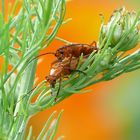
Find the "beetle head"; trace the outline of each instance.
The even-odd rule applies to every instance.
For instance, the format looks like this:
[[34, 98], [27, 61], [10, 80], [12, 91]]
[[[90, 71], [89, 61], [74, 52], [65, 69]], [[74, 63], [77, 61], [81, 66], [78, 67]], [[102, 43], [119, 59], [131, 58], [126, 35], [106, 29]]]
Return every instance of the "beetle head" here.
[[58, 49], [55, 54], [55, 56], [59, 59], [57, 60], [62, 60], [63, 59], [65, 55], [63, 54], [65, 53], [63, 49]]
[[46, 79], [50, 84], [52, 87], [53, 89], [55, 87], [56, 81], [56, 77], [51, 75], [50, 75], [46, 77]]

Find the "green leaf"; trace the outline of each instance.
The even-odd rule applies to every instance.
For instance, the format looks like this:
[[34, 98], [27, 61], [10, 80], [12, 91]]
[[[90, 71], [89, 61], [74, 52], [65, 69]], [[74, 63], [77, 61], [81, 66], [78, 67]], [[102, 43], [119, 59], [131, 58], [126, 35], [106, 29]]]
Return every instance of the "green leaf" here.
[[37, 140], [42, 140], [43, 137], [46, 133], [46, 131], [52, 121], [53, 120], [56, 113], [56, 111], [54, 111], [48, 119], [42, 130], [37, 138]]

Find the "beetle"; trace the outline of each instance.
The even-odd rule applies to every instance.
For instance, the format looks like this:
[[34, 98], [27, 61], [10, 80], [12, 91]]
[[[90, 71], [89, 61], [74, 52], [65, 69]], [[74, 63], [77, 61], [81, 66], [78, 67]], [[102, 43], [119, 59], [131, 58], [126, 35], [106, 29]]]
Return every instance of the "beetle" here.
[[74, 43], [60, 47], [55, 51], [57, 52], [50, 52], [39, 55], [31, 60], [31, 61], [37, 58], [48, 54], [52, 54], [56, 56], [57, 59], [53, 62], [52, 61], [52, 65], [58, 62], [61, 62], [63, 59], [68, 58], [69, 58], [69, 63], [71, 63], [71, 60], [73, 57], [78, 58], [81, 56], [82, 53], [84, 57], [85, 56], [90, 54], [94, 51], [96, 51], [97, 53], [98, 49], [95, 41], [94, 41], [90, 44], [80, 44], [80, 43], [78, 44]]
[[75, 43], [63, 46], [57, 49], [56, 52], [50, 52], [39, 55], [31, 60], [29, 63], [35, 59], [42, 56], [49, 54], [51, 54], [55, 55], [57, 59], [53, 62], [51, 63], [51, 67], [49, 75], [45, 77], [47, 82], [49, 82], [50, 86], [53, 88], [55, 88], [56, 81], [59, 80], [59, 86], [56, 97], [57, 97], [59, 92], [62, 80], [65, 76], [69, 76], [73, 71], [75, 71], [79, 72], [84, 73], [84, 72], [77, 70], [76, 69], [79, 62], [79, 59], [82, 54], [84, 58], [84, 61], [93, 51], [98, 52], [98, 49], [95, 41], [94, 41], [90, 44], [77, 44]]
[[[47, 82], [49, 82], [50, 86], [53, 88], [55, 88], [55, 83], [56, 85], [57, 80], [59, 80], [59, 87], [56, 95], [56, 99], [58, 95], [60, 90], [62, 79], [63, 78], [68, 78], [71, 73], [72, 75], [72, 72], [79, 72], [84, 74], [85, 75], [87, 74], [82, 71], [76, 69], [79, 62], [80, 61], [76, 58], [72, 58], [71, 63], [69, 63], [69, 59], [67, 58], [66, 58], [64, 59], [60, 62], [58, 62], [52, 65], [50, 71], [49, 75], [45, 77]], [[85, 58], [84, 57], [82, 62], [84, 62], [86, 60], [87, 56]]]
[[95, 41], [93, 41], [90, 45], [88, 44], [72, 44], [63, 46], [57, 49], [55, 55], [57, 57], [58, 61], [60, 61], [67, 57], [68, 59], [68, 57], [70, 58], [74, 57], [78, 58], [82, 55], [80, 54], [83, 54], [83, 56], [90, 54], [94, 51], [97, 51], [98, 49]]

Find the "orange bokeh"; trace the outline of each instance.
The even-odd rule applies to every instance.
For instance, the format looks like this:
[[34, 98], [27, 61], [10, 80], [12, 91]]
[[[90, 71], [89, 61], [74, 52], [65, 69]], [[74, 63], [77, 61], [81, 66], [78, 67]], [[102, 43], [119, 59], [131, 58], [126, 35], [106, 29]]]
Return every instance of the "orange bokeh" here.
[[[121, 140], [120, 132], [121, 133], [120, 127], [120, 123], [114, 116], [112, 117], [111, 111], [105, 109], [102, 103], [109, 93], [110, 88], [113, 84], [117, 84], [118, 79], [110, 82], [102, 83], [91, 86], [87, 89], [92, 89], [92, 91], [88, 93], [84, 94], [80, 94], [74, 95], [52, 108], [44, 111], [38, 114], [31, 119], [28, 126], [32, 124], [34, 135], [37, 136], [45, 123], [50, 114], [55, 110], [59, 112], [62, 108], [65, 110], [61, 119], [58, 131], [57, 136], [64, 135], [66, 140]], [[107, 21], [114, 10], [121, 7], [125, 5], [129, 9], [135, 9], [135, 5], [129, 4], [128, 1], [115, 1], [107, 0], [105, 1], [101, 0], [97, 1], [91, 0], [74, 0], [67, 3], [67, 11], [66, 18], [72, 18], [72, 21], [62, 26], [59, 31], [58, 36], [63, 38], [72, 42], [86, 43], [90, 43], [94, 40], [98, 39], [99, 32], [101, 20], [99, 14], [103, 13], [105, 17], [105, 21]], [[54, 58], [53, 56], [46, 56], [41, 60], [43, 60], [38, 66], [37, 72], [38, 82], [43, 80], [48, 73], [50, 68], [50, 65]], [[55, 50], [61, 45], [63, 45], [63, 43], [59, 41], [53, 41], [49, 47], [42, 52], [48, 52], [51, 50]]]
[[[105, 83], [94, 85], [87, 89], [93, 89], [92, 92], [80, 95], [75, 95], [66, 100], [62, 102], [58, 105], [48, 110], [42, 112], [36, 116], [31, 119], [29, 125], [33, 125], [34, 129], [34, 134], [38, 134], [42, 127], [45, 122], [52, 111], [56, 110], [60, 111], [61, 109], [65, 110], [59, 126], [58, 135], [64, 135], [66, 140], [94, 140], [92, 139], [99, 140], [120, 140], [121, 138], [120, 134], [121, 132], [120, 128], [120, 124], [117, 119], [112, 117], [109, 110], [105, 110], [104, 106], [103, 106], [102, 102], [106, 97], [109, 90], [112, 84], [116, 84], [117, 79], [112, 81]], [[114, 2], [110, 0], [105, 1], [101, 0], [100, 1], [86, 0], [74, 0], [67, 3], [67, 11], [66, 18], [72, 18], [72, 21], [71, 21], [65, 25], [63, 25], [59, 31], [58, 36], [63, 38], [72, 42], [89, 43], [96, 39], [97, 41], [99, 32], [101, 20], [99, 14], [102, 13], [105, 15], [105, 20], [107, 21], [109, 19], [110, 15], [116, 8], [120, 8], [124, 5], [129, 9], [134, 9], [134, 7], [130, 7], [129, 3], [125, 2]], [[50, 56], [46, 56], [40, 64], [37, 72], [40, 81], [44, 79], [45, 75], [47, 75], [50, 64], [55, 57]], [[63, 44], [58, 41], [54, 41], [46, 51], [55, 50], [59, 46]], [[49, 57], [51, 59], [45, 59]]]

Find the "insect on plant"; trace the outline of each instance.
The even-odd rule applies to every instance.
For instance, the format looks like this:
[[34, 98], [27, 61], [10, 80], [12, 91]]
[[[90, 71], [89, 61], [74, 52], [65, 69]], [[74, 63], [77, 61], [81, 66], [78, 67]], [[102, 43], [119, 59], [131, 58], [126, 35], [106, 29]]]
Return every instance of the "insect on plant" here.
[[[58, 95], [60, 90], [61, 84], [63, 78], [69, 78], [69, 75], [73, 73], [71, 72], [76, 72], [83, 73], [85, 75], [87, 74], [85, 73], [84, 72], [77, 69], [76, 69], [79, 62], [79, 59], [77, 58], [72, 58], [71, 63], [69, 63], [69, 59], [67, 58], [64, 59], [60, 62], [58, 62], [52, 65], [51, 69], [50, 70], [50, 74], [47, 76], [46, 77], [47, 82], [49, 82], [49, 83], [51, 87], [51, 88], [55, 88], [55, 83], [56, 85], [57, 80], [59, 80], [59, 87], [56, 95], [56, 99]], [[87, 56], [83, 58], [83, 63], [86, 60]]]
[[55, 55], [57, 58], [56, 62], [57, 61], [61, 61], [65, 58], [69, 58], [70, 62], [73, 56], [74, 57], [79, 58], [81, 55], [82, 53], [84, 57], [85, 56], [90, 54], [94, 51], [97, 51], [98, 49], [95, 41], [94, 41], [90, 44], [74, 44], [66, 45], [61, 47], [56, 51]]
[[[87, 76], [86, 73], [80, 70], [76, 69], [79, 63], [79, 58], [73, 58], [71, 59], [71, 63], [69, 62], [69, 58], [64, 58], [60, 63], [59, 61], [51, 65], [51, 67], [49, 75], [45, 77], [46, 81], [47, 82], [49, 83], [51, 88], [55, 88], [55, 87], [57, 80], [59, 80], [59, 84], [58, 91], [57, 91], [55, 100], [56, 100], [59, 93], [61, 87], [61, 83], [63, 78], [69, 78], [70, 74], [72, 74], [72, 72], [78, 72], [84, 74], [86, 76]], [[18, 103], [20, 101], [33, 91], [35, 91], [33, 90], [37, 88], [35, 87], [30, 91], [26, 94], [26, 95], [22, 97], [23, 98], [16, 103]], [[89, 55], [87, 55], [83, 57], [82, 62], [82, 63], [85, 62], [85, 61]], [[29, 64], [31, 62], [30, 60]]]
[[58, 95], [60, 90], [62, 79], [63, 78], [68, 78], [69, 75], [73, 72], [80, 72], [84, 74], [86, 74], [85, 73], [79, 70], [76, 70], [77, 66], [79, 62], [80, 56], [83, 55], [84, 59], [85, 60], [91, 53], [95, 51], [96, 53], [98, 50], [95, 40], [90, 44], [71, 44], [63, 46], [57, 49], [56, 52], [50, 52], [39, 55], [31, 60], [29, 63], [35, 59], [36, 59], [42, 56], [49, 54], [53, 54], [58, 58], [53, 62], [51, 63], [51, 67], [49, 75], [47, 76], [46, 77], [47, 83], [48, 81], [51, 87], [51, 88], [55, 88], [56, 81], [59, 80], [59, 86], [56, 96], [56, 99]]
[[[94, 41], [90, 44], [82, 44], [78, 43], [80, 44], [73, 43], [68, 45], [63, 45], [65, 46], [60, 47], [55, 51], [57, 52], [50, 52], [39, 55], [35, 58], [33, 59], [35, 59], [42, 56], [49, 54], [52, 54], [56, 56], [57, 58], [53, 63], [52, 61], [52, 65], [58, 62], [62, 62], [61, 61], [65, 59], [63, 58], [69, 58], [69, 60], [70, 64], [73, 57], [79, 58], [81, 55], [82, 53], [84, 57], [85, 56], [90, 54], [94, 51], [98, 52], [96, 51], [98, 51], [97, 45], [95, 41]], [[32, 58], [31, 62], [33, 60]]]
[[90, 44], [71, 44], [63, 46], [57, 49], [56, 52], [50, 52], [39, 55], [31, 60], [29, 63], [33, 61], [33, 60], [45, 55], [49, 54], [53, 54], [58, 58], [53, 62], [51, 63], [51, 67], [49, 75], [47, 76], [46, 77], [47, 83], [48, 81], [51, 87], [51, 88], [55, 88], [56, 81], [59, 80], [59, 87], [56, 96], [57, 97], [59, 93], [61, 85], [62, 79], [63, 78], [68, 78], [69, 75], [73, 72], [80, 72], [86, 75], [85, 73], [79, 70], [76, 70], [77, 66], [79, 62], [80, 56], [83, 55], [84, 59], [85, 60], [93, 51], [98, 52], [98, 49], [95, 41], [94, 41]]

